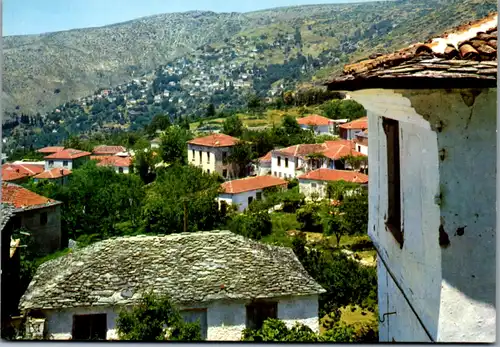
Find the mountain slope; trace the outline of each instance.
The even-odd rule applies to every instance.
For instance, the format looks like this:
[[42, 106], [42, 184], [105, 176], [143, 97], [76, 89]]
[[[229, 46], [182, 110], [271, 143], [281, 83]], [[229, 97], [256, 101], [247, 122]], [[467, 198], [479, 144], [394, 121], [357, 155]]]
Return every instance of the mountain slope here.
[[[299, 79], [307, 80], [315, 74], [321, 78], [353, 59], [363, 57], [374, 52], [389, 51], [429, 37], [466, 21], [481, 17], [496, 9], [496, 2], [492, 0], [400, 0], [393, 1], [353, 4], [313, 5], [273, 9], [242, 14], [235, 13], [191, 12], [158, 15], [100, 28], [82, 29], [39, 35], [4, 37], [4, 65], [3, 90], [8, 110], [31, 114], [53, 110], [56, 106], [94, 93], [97, 89], [115, 86], [139, 77], [180, 56], [190, 56], [209, 43], [212, 49], [222, 49], [231, 53], [216, 59], [229, 59], [228, 64], [241, 65], [256, 77], [252, 87], [261, 95], [265, 95], [272, 85], [285, 81], [285, 86], [291, 87]], [[211, 64], [214, 58], [201, 55], [202, 64]]]

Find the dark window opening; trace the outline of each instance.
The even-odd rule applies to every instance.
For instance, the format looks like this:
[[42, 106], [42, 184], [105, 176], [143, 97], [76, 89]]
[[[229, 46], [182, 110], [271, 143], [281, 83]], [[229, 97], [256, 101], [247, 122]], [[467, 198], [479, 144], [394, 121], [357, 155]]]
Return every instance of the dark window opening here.
[[281, 166], [281, 157], [278, 156], [277, 159], [277, 166]]
[[223, 164], [225, 164], [227, 160], [227, 152], [222, 152], [222, 158]]
[[227, 213], [227, 202], [225, 201], [221, 201], [220, 206], [221, 213], [224, 215]]
[[403, 242], [403, 233], [401, 227], [401, 194], [400, 183], [401, 179], [400, 174], [400, 155], [399, 132], [399, 123], [395, 120], [384, 118], [383, 121], [383, 126], [386, 137], [387, 149], [388, 202], [388, 207], [386, 225], [402, 248]]
[[12, 221], [13, 230], [18, 230], [22, 228], [22, 221], [21, 217], [16, 216], [11, 219]]
[[196, 160], [195, 159], [195, 150], [192, 150], [192, 161]]
[[210, 163], [210, 152], [207, 151], [207, 163]]
[[249, 197], [248, 198], [248, 205], [250, 205], [253, 200], [253, 197], [251, 196]]
[[201, 334], [203, 340], [206, 340], [207, 336], [207, 310], [205, 309], [193, 309], [191, 310], [184, 310], [180, 312], [180, 313], [182, 317], [185, 322], [190, 323], [198, 322], [200, 326]]
[[91, 314], [87, 315], [73, 315], [73, 323], [72, 340], [106, 340], [107, 326], [106, 318], [106, 314]]
[[118, 171], [120, 172], [118, 173], [123, 173], [124, 172], [123, 167], [119, 167]]
[[199, 154], [199, 161], [201, 165], [202, 162], [202, 152], [200, 149]]
[[48, 166], [53, 166], [54, 165], [54, 161], [53, 160], [49, 160], [48, 164], [50, 165]]
[[48, 221], [48, 216], [47, 212], [44, 212], [40, 214], [40, 225], [46, 225]]
[[227, 169], [223, 169], [223, 177], [226, 178], [227, 178]]
[[277, 319], [277, 302], [256, 302], [251, 304], [247, 305], [246, 310], [246, 328], [255, 329], [260, 329], [264, 321], [271, 318]]
[[63, 161], [63, 166], [68, 166], [68, 161]]
[[288, 168], [288, 158], [285, 158], [285, 167]]
[[262, 200], [262, 192], [257, 192], [256, 195], [256, 199], [258, 200]]

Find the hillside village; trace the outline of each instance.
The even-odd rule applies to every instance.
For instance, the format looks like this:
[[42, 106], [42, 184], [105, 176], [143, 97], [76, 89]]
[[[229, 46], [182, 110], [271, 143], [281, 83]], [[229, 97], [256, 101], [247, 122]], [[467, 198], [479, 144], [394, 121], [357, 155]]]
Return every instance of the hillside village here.
[[[224, 48], [203, 47], [201, 55], [216, 62], [207, 69], [197, 58], [183, 58], [157, 69], [155, 73], [114, 89], [101, 90], [44, 116], [45, 126], [68, 122], [54, 116], [69, 109], [97, 116], [104, 105], [115, 104], [118, 125], [130, 122], [146, 104], [160, 107], [151, 121], [137, 122], [125, 131], [90, 131], [38, 147], [9, 152], [2, 166], [2, 283], [9, 283], [9, 290], [2, 290], [2, 336], [9, 339], [87, 340], [171, 340], [345, 342], [492, 342], [495, 338], [494, 276], [495, 198], [495, 130], [496, 126], [497, 12], [454, 29], [432, 41], [414, 44], [395, 53], [377, 55], [345, 66], [343, 73], [324, 81], [324, 89], [290, 92], [280, 83], [266, 95], [256, 95], [244, 101], [244, 89], [253, 88], [260, 75], [258, 65], [224, 65]], [[193, 109], [194, 98], [229, 92], [242, 93], [237, 112], [226, 114], [209, 99], [208, 117], [173, 119], [168, 107]], [[151, 332], [142, 323], [152, 324], [160, 310], [172, 319]], [[259, 58], [259, 48], [240, 38], [246, 53]], [[298, 46], [296, 35], [284, 38]], [[462, 315], [455, 325], [443, 323]], [[85, 124], [76, 116], [72, 126]], [[474, 164], [478, 159], [484, 164], [480, 169]], [[28, 117], [24, 123], [41, 122]], [[472, 188], [470, 178], [478, 179]]]

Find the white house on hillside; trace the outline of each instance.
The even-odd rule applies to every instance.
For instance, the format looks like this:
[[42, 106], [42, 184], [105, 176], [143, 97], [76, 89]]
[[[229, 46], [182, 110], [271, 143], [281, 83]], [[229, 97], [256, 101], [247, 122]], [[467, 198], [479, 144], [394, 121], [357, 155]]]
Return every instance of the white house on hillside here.
[[265, 155], [263, 156], [258, 159], [258, 163], [255, 166], [255, 171], [258, 176], [266, 175], [270, 175], [272, 172], [271, 164], [272, 160], [272, 151], [270, 151]]
[[333, 135], [334, 129], [334, 122], [330, 119], [319, 115], [310, 115], [297, 119], [297, 122], [302, 129], [306, 130], [311, 129], [317, 135]]
[[353, 140], [356, 151], [357, 151], [365, 155], [368, 155], [368, 129], [365, 130], [356, 134], [354, 140]]
[[357, 134], [367, 129], [368, 129], [368, 121], [367, 117], [361, 117], [363, 118], [356, 119], [350, 122], [342, 124], [339, 125], [339, 134], [341, 138], [348, 140], [353, 140]]
[[345, 67], [346, 75], [334, 79], [329, 83], [328, 90], [351, 90], [350, 96], [367, 109], [369, 124], [369, 153], [370, 163], [368, 232], [378, 252], [378, 279], [379, 335], [382, 342], [448, 342], [493, 343], [496, 339], [496, 259], [497, 141], [497, 12], [485, 18], [448, 31], [442, 37], [409, 47], [397, 53], [382, 56]]
[[308, 326], [315, 332], [319, 332], [318, 296], [326, 291], [309, 276], [291, 249], [263, 244], [228, 231], [204, 231], [192, 233], [181, 233], [164, 236], [138, 236], [107, 239], [41, 264], [20, 301], [19, 310], [32, 321], [31, 313], [35, 313], [39, 328], [48, 339], [67, 340], [113, 340], [118, 339], [116, 321], [119, 311], [126, 307], [137, 304], [144, 292], [151, 291], [167, 296], [176, 304], [186, 322], [199, 320], [203, 339], [215, 341], [239, 341], [245, 328], [258, 329], [266, 318], [277, 318], [282, 320], [290, 327], [298, 323]]
[[327, 186], [329, 182], [338, 181], [343, 181], [353, 183], [357, 183], [361, 185], [368, 185], [368, 176], [360, 172], [345, 170], [336, 170], [325, 168], [321, 168], [309, 172], [298, 177], [299, 183], [299, 191], [306, 196], [306, 199], [311, 199], [315, 194], [317, 198], [322, 199], [327, 197]]
[[44, 157], [45, 163], [45, 170], [47, 171], [53, 168], [62, 168], [70, 170], [73, 170], [84, 164], [85, 162], [89, 160], [91, 153], [89, 152], [68, 148], [69, 149], [64, 149]]
[[225, 178], [235, 177], [234, 166], [226, 161], [231, 152], [231, 148], [240, 140], [231, 136], [223, 134], [213, 134], [207, 136], [196, 138], [187, 142], [188, 152], [188, 163], [198, 166], [204, 171], [208, 173], [217, 172]]
[[350, 155], [358, 157], [364, 157], [362, 154], [354, 150], [354, 145], [352, 141], [339, 139], [319, 144], [300, 144], [272, 151], [271, 157], [271, 172], [273, 176], [285, 178], [294, 178], [306, 172], [320, 168], [341, 169], [349, 168], [349, 164], [345, 163], [343, 158]]
[[260, 176], [250, 177], [224, 182], [221, 187], [223, 191], [219, 196], [218, 201], [221, 209], [226, 209], [228, 205], [236, 205], [239, 211], [243, 212], [253, 200], [259, 200], [263, 199], [263, 190], [272, 187], [277, 187], [286, 188], [287, 184], [287, 181], [277, 177], [266, 175], [268, 176]]

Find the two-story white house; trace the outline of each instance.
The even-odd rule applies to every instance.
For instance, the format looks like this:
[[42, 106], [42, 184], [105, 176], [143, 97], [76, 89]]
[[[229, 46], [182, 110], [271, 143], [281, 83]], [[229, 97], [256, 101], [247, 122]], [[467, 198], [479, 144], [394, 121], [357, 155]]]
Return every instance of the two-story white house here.
[[84, 164], [84, 163], [90, 159], [91, 152], [89, 152], [68, 148], [54, 153], [44, 157], [45, 163], [45, 170], [47, 171], [53, 168], [64, 168], [69, 170], [73, 170]]
[[368, 155], [368, 129], [365, 130], [357, 133], [353, 141], [354, 142], [355, 150], [365, 155]]
[[241, 213], [244, 211], [253, 200], [263, 200], [263, 192], [266, 188], [275, 187], [279, 187], [286, 190], [287, 184], [287, 180], [268, 175], [263, 176], [248, 177], [224, 182], [221, 186], [223, 192], [218, 196], [219, 207], [222, 209], [226, 209], [228, 205], [235, 205]]
[[333, 135], [334, 131], [334, 121], [328, 118], [319, 115], [313, 114], [297, 119], [297, 122], [303, 130], [311, 130], [317, 135]]
[[423, 44], [416, 44], [397, 52], [345, 66], [344, 75], [331, 79], [328, 90], [349, 90], [352, 98], [363, 105], [367, 111], [370, 131], [369, 144], [370, 172], [369, 187], [369, 219], [368, 232], [378, 253], [378, 297], [380, 342], [446, 342], [493, 343], [496, 339], [496, 283], [497, 169], [498, 163], [497, 140], [497, 12], [483, 19], [465, 24]]
[[231, 148], [237, 144], [239, 140], [237, 138], [227, 135], [219, 133], [193, 139], [187, 142], [188, 156], [188, 163], [200, 167], [204, 171], [208, 173], [217, 172], [225, 178], [235, 177], [235, 166], [227, 162], [227, 160], [231, 153]]
[[368, 122], [367, 117], [361, 117], [363, 118], [356, 119], [352, 121], [347, 123], [341, 124], [338, 126], [339, 130], [339, 134], [341, 138], [348, 140], [353, 140], [358, 133], [368, 129]]
[[127, 174], [132, 172], [133, 165], [132, 164], [132, 157], [122, 157], [115, 155], [112, 156], [91, 156], [90, 160], [94, 160], [98, 161], [97, 166], [112, 167], [116, 173], [122, 173]]
[[341, 169], [350, 168], [350, 165], [343, 159], [348, 156], [364, 157], [364, 155], [354, 150], [352, 141], [339, 139], [331, 141], [327, 141], [321, 144], [300, 144], [281, 149], [273, 150], [271, 156], [271, 174], [276, 177], [285, 178], [294, 178], [306, 172], [320, 168]]

